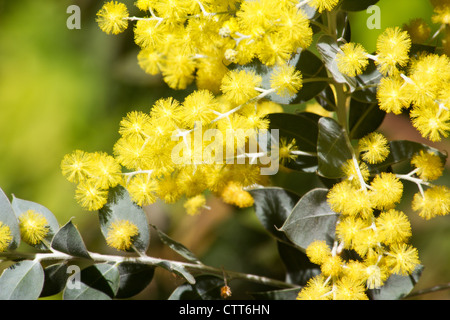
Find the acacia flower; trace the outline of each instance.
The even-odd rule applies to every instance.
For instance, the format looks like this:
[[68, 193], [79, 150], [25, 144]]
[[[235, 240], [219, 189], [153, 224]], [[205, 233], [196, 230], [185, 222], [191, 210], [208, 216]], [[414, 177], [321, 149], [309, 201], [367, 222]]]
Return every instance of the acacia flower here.
[[302, 73], [293, 66], [283, 65], [276, 67], [271, 76], [270, 83], [272, 89], [276, 90], [277, 94], [283, 97], [288, 97], [292, 96], [298, 92], [303, 86], [302, 81]]
[[329, 300], [332, 298], [330, 293], [332, 289], [330, 283], [326, 281], [325, 277], [321, 274], [308, 280], [307, 284], [301, 290], [298, 294], [296, 300]]
[[19, 226], [22, 240], [27, 243], [31, 245], [35, 245], [41, 242], [47, 235], [50, 230], [48, 226], [48, 222], [44, 215], [35, 211], [30, 209], [23, 213], [19, 217]]
[[408, 275], [412, 273], [416, 266], [420, 263], [417, 249], [409, 245], [404, 243], [395, 244], [390, 247], [390, 251], [386, 252], [386, 263], [390, 266], [392, 273], [403, 275]]
[[412, 208], [414, 211], [418, 211], [419, 216], [427, 220], [440, 215], [446, 215], [450, 213], [450, 189], [445, 186], [434, 186], [424, 191], [423, 196], [420, 192], [415, 194], [412, 202]]
[[10, 244], [13, 239], [9, 226], [0, 221], [0, 252], [6, 251]]
[[61, 165], [62, 174], [64, 175], [69, 182], [78, 183], [87, 179], [90, 174], [90, 170], [92, 166], [92, 154], [88, 153], [81, 150], [76, 150], [71, 153], [64, 156]]
[[444, 165], [440, 157], [434, 153], [421, 151], [417, 154], [415, 154], [411, 160], [411, 164], [416, 167], [417, 171], [416, 172], [417, 176], [423, 180], [430, 181], [438, 179], [442, 174], [444, 169]]
[[131, 198], [134, 202], [140, 206], [145, 206], [154, 203], [156, 200], [157, 182], [146, 174], [139, 174], [134, 176], [128, 184], [126, 188], [129, 193]]
[[128, 21], [127, 19], [129, 15], [127, 8], [124, 3], [119, 3], [116, 1], [111, 1], [104, 4], [102, 8], [97, 12], [97, 21], [101, 30], [108, 34], [118, 34], [124, 31], [128, 26]]
[[396, 203], [400, 202], [403, 194], [403, 185], [401, 181], [397, 178], [395, 174], [387, 172], [383, 172], [380, 174], [375, 176], [370, 185], [371, 186], [370, 195], [372, 201], [375, 207], [379, 209], [390, 209]]
[[392, 209], [381, 213], [376, 219], [376, 227], [380, 235], [380, 240], [386, 244], [390, 244], [404, 242], [412, 235], [411, 226], [410, 222], [408, 218], [403, 212]]
[[98, 182], [93, 180], [90, 180], [83, 182], [78, 185], [76, 191], [75, 198], [82, 207], [87, 210], [92, 211], [98, 210], [104, 206], [107, 202], [108, 195], [108, 191], [101, 188]]
[[259, 75], [257, 75], [253, 72], [247, 72], [243, 70], [238, 71], [236, 70], [232, 70], [226, 74], [222, 80], [221, 90], [227, 100], [237, 105], [242, 104], [257, 96], [258, 92], [255, 88], [259, 87], [261, 83], [262, 79]]
[[320, 267], [322, 272], [325, 276], [329, 276], [336, 277], [340, 275], [343, 270], [344, 261], [339, 255], [332, 256], [331, 255], [326, 257], [325, 258]]
[[340, 47], [341, 51], [336, 54], [337, 65], [340, 72], [349, 76], [353, 77], [362, 73], [365, 69], [369, 63], [366, 51], [362, 45], [357, 43], [347, 43]]
[[234, 181], [229, 181], [223, 189], [220, 194], [221, 197], [224, 202], [230, 204], [243, 208], [249, 207], [254, 204], [254, 200], [250, 193], [244, 190], [242, 185], [238, 182]]
[[380, 72], [385, 75], [390, 74], [395, 74], [397, 71], [397, 66], [405, 66], [409, 60], [409, 52], [411, 45], [411, 39], [406, 31], [402, 31], [398, 26], [394, 28], [388, 28], [377, 38], [377, 58], [375, 62], [379, 68]]
[[339, 0], [311, 0], [309, 4], [318, 10], [319, 13], [321, 13], [326, 10], [326, 11], [330, 11], [338, 4]]
[[307, 248], [306, 249], [306, 254], [307, 256], [311, 262], [316, 264], [321, 265], [328, 256], [331, 256], [331, 250], [328, 246], [325, 241], [321, 241], [317, 240], [309, 244]]
[[187, 214], [192, 216], [195, 215], [199, 214], [201, 209], [205, 207], [206, 203], [206, 199], [204, 195], [203, 194], [199, 194], [190, 198], [184, 203], [184, 207], [186, 210]]
[[362, 153], [362, 159], [370, 164], [374, 164], [379, 163], [385, 160], [389, 154], [389, 147], [387, 139], [380, 133], [374, 132], [369, 134], [362, 138], [359, 142], [359, 148]]
[[125, 251], [129, 250], [133, 243], [135, 235], [136, 237], [139, 233], [139, 229], [136, 225], [127, 220], [119, 220], [121, 221], [112, 222], [109, 227], [106, 239], [107, 243], [109, 246], [118, 250]]
[[450, 111], [446, 109], [442, 109], [438, 106], [429, 105], [427, 106], [422, 106], [414, 108], [411, 112], [410, 115], [412, 119], [413, 126], [420, 132], [422, 136], [434, 142], [439, 141], [444, 137], [446, 137], [449, 135], [450, 127]]
[[409, 94], [406, 90], [403, 79], [399, 77], [385, 77], [380, 80], [377, 91], [377, 100], [378, 100], [380, 109], [388, 113], [401, 114], [403, 109], [409, 108], [410, 103]]
[[335, 287], [334, 296], [334, 300], [369, 300], [365, 292], [366, 290], [365, 286], [356, 280], [352, 278], [348, 277], [341, 277], [336, 283]]
[[289, 143], [285, 137], [281, 137], [280, 140], [279, 153], [279, 157], [282, 165], [283, 164], [284, 165], [290, 161], [293, 161], [299, 156], [291, 152], [293, 151], [298, 151], [295, 138], [293, 138]]

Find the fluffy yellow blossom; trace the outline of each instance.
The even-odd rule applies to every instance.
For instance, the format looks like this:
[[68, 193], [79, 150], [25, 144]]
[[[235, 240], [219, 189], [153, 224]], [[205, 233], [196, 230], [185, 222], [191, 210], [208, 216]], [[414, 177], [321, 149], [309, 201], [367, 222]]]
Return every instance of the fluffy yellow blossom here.
[[44, 215], [33, 210], [28, 210], [19, 216], [19, 226], [22, 240], [27, 243], [31, 245], [35, 245], [41, 243], [46, 237], [50, 230], [48, 226], [48, 222]]
[[203, 194], [199, 194], [190, 198], [184, 203], [184, 207], [186, 210], [187, 214], [192, 216], [195, 215], [199, 214], [202, 208], [205, 208], [206, 204], [206, 199], [204, 195]]
[[144, 138], [148, 135], [146, 133], [150, 128], [150, 119], [149, 115], [143, 112], [137, 111], [131, 111], [120, 121], [119, 128], [119, 134], [124, 137], [135, 137]]
[[354, 186], [359, 188], [363, 186], [361, 186], [362, 181], [360, 181], [360, 176], [364, 182], [368, 181], [370, 174], [367, 164], [363, 162], [358, 163], [358, 165], [356, 165], [355, 161], [351, 159], [345, 162], [342, 168], [342, 170], [344, 174], [348, 181], [352, 182]]
[[13, 239], [9, 226], [0, 221], [0, 252], [2, 252], [6, 251], [10, 244]]
[[117, 186], [118, 184], [122, 182], [122, 174], [121, 167], [114, 157], [111, 156], [104, 152], [97, 152], [92, 155], [92, 164], [91, 175], [90, 179], [95, 180], [98, 184], [100, 188], [106, 189]]
[[138, 174], [133, 177], [127, 185], [126, 188], [130, 195], [133, 201], [140, 206], [145, 206], [154, 203], [156, 200], [157, 182], [151, 177], [147, 174]]
[[364, 220], [358, 217], [347, 216], [340, 219], [340, 220], [336, 227], [336, 234], [339, 240], [344, 242], [344, 247], [348, 249], [352, 247], [353, 241], [358, 234], [360, 230], [362, 230], [370, 227], [370, 223], [365, 218]]
[[415, 154], [411, 160], [411, 164], [417, 169], [416, 173], [418, 177], [426, 181], [430, 181], [438, 179], [443, 173], [444, 168], [444, 164], [439, 156], [433, 153], [429, 152], [425, 152], [422, 150], [417, 154]]
[[327, 196], [328, 202], [333, 211], [344, 215], [353, 216], [362, 215], [360, 216], [366, 217], [372, 213], [372, 204], [370, 198], [365, 190], [354, 187], [351, 182], [347, 181], [342, 181], [342, 182], [335, 184], [330, 190]]
[[292, 96], [298, 92], [303, 86], [302, 81], [302, 75], [300, 71], [296, 70], [294, 66], [283, 65], [276, 67], [271, 76], [270, 83], [272, 89], [276, 90], [277, 94], [284, 97], [288, 96]]
[[252, 72], [247, 72], [242, 70], [240, 71], [231, 71], [225, 75], [222, 81], [221, 89], [226, 99], [235, 104], [238, 105], [242, 104], [257, 96], [258, 92], [255, 88], [260, 86], [262, 80], [260, 76]]
[[245, 191], [240, 183], [233, 181], [229, 181], [220, 194], [222, 200], [226, 203], [231, 204], [242, 208], [251, 207], [254, 203], [254, 199], [248, 191]]
[[192, 93], [186, 97], [183, 103], [184, 121], [187, 127], [192, 128], [194, 127], [195, 122], [199, 121], [203, 124], [208, 124], [218, 116], [213, 112], [218, 110], [218, 103], [213, 95], [210, 91], [206, 90], [197, 90]]
[[387, 264], [391, 267], [392, 273], [403, 275], [410, 275], [415, 268], [420, 262], [417, 249], [411, 246], [404, 243], [400, 244], [395, 244], [390, 247], [390, 250], [387, 254], [386, 259]]
[[107, 244], [111, 247], [122, 251], [126, 251], [130, 249], [133, 243], [135, 237], [139, 234], [139, 230], [136, 225], [127, 220], [122, 220], [118, 221], [112, 222], [108, 229], [108, 232], [106, 238]]
[[384, 243], [389, 245], [395, 243], [406, 242], [411, 235], [412, 235], [411, 226], [408, 218], [403, 212], [392, 209], [381, 213], [376, 219], [376, 226], [380, 236], [380, 240]]
[[323, 275], [318, 275], [308, 280], [306, 286], [302, 288], [297, 297], [297, 300], [329, 300], [332, 298], [331, 293], [331, 289], [332, 289], [330, 284]]
[[450, 189], [445, 186], [434, 186], [424, 191], [423, 195], [420, 193], [415, 193], [412, 204], [412, 208], [414, 211], [418, 211], [419, 216], [427, 220], [440, 215], [446, 215], [450, 213]]
[[408, 93], [404, 85], [404, 81], [399, 77], [383, 77], [380, 81], [377, 92], [377, 100], [378, 100], [380, 109], [385, 111], [389, 113], [401, 114], [403, 109], [407, 109], [410, 105], [410, 101]]
[[367, 55], [369, 55], [361, 44], [353, 43], [346, 43], [340, 48], [342, 52], [338, 52], [336, 56], [337, 65], [340, 72], [349, 76], [353, 77], [362, 73], [365, 69], [369, 63]]
[[160, 72], [160, 68], [162, 61], [161, 54], [157, 51], [153, 49], [149, 48], [141, 49], [137, 57], [139, 66], [147, 73], [151, 75], [155, 75], [159, 73]]
[[168, 55], [164, 63], [161, 67], [161, 71], [165, 82], [173, 89], [186, 89], [187, 86], [193, 82], [194, 78], [194, 74], [196, 67], [196, 61], [190, 56], [181, 52], [173, 52], [172, 54]]
[[104, 206], [107, 202], [108, 196], [108, 191], [100, 187], [99, 183], [93, 180], [89, 180], [78, 184], [75, 195], [75, 198], [81, 206], [85, 209], [92, 211], [98, 210]]
[[398, 72], [397, 67], [404, 67], [409, 60], [409, 52], [411, 45], [411, 39], [406, 31], [402, 31], [399, 27], [388, 28], [377, 38], [377, 58], [375, 62], [382, 74], [395, 74]]
[[321, 13], [326, 10], [326, 11], [330, 11], [338, 4], [339, 0], [311, 0], [309, 4], [314, 7]]
[[374, 206], [379, 209], [389, 209], [393, 207], [396, 203], [400, 202], [403, 194], [403, 185], [399, 179], [397, 178], [395, 174], [386, 172], [382, 172], [381, 174], [375, 176], [370, 185], [372, 189], [370, 191], [370, 196]]
[[431, 105], [426, 105], [414, 108], [410, 114], [414, 127], [420, 132], [422, 136], [432, 141], [440, 141], [442, 137], [446, 137], [449, 135], [450, 127], [450, 111], [446, 109], [441, 109], [437, 104]]
[[359, 144], [359, 149], [362, 154], [362, 159], [367, 162], [371, 164], [375, 164], [384, 161], [389, 154], [389, 147], [387, 139], [380, 133], [373, 132], [360, 139]]
[[104, 4], [102, 8], [98, 11], [97, 16], [97, 21], [102, 31], [108, 34], [117, 34], [123, 32], [128, 26], [128, 21], [127, 19], [129, 15], [128, 10], [125, 4], [115, 1], [111, 1]]
[[346, 277], [342, 277], [337, 281], [335, 291], [333, 292], [334, 300], [368, 300], [366, 293], [365, 294], [366, 289], [364, 285], [356, 281], [352, 278]]
[[316, 264], [321, 265], [328, 256], [331, 256], [331, 250], [328, 246], [325, 241], [320, 241], [316, 240], [309, 244], [307, 248], [306, 249], [306, 254], [311, 262], [315, 263]]
[[323, 275], [328, 276], [336, 277], [340, 275], [342, 273], [343, 269], [344, 262], [342, 258], [338, 255], [334, 256], [329, 256], [325, 257], [320, 267]]
[[81, 150], [76, 150], [71, 153], [64, 156], [61, 165], [62, 174], [64, 175], [69, 182], [78, 183], [83, 181], [87, 179], [90, 174], [91, 164], [92, 166], [92, 154], [88, 153]]

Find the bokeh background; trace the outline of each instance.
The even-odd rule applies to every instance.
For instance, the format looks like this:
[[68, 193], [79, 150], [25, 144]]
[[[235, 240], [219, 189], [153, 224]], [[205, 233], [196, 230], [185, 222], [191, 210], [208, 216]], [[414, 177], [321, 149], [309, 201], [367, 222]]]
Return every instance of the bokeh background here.
[[[76, 149], [111, 152], [118, 135], [118, 124], [128, 111], [135, 110], [149, 111], [153, 103], [159, 98], [172, 96], [181, 99], [193, 89], [175, 92], [169, 89], [158, 76], [148, 76], [138, 67], [136, 56], [139, 49], [134, 44], [131, 28], [117, 36], [109, 36], [101, 32], [95, 21], [95, 15], [104, 1], [74, 0], [0, 0], [0, 186], [7, 195], [38, 202], [51, 210], [63, 225], [71, 218], [78, 225], [89, 250], [116, 253], [107, 248], [98, 228], [97, 214], [83, 211], [74, 200], [74, 186], [64, 179], [59, 168], [62, 157]], [[252, 209], [236, 210], [211, 196], [208, 204], [213, 210], [194, 217], [187, 217], [180, 203], [170, 207], [157, 203], [147, 210], [150, 220], [201, 257], [205, 263], [218, 267], [279, 278], [283, 277], [284, 268], [278, 257], [275, 244], [260, 226]], [[450, 282], [450, 217], [441, 217], [425, 222], [405, 207], [411, 218], [413, 229], [412, 243], [419, 249], [421, 261], [426, 267], [416, 289], [420, 289]], [[400, 26], [413, 18], [420, 17], [431, 23], [432, 7], [428, 0], [380, 0], [378, 4], [381, 9], [381, 29], [368, 30], [366, 24], [369, 14], [362, 12], [351, 14], [352, 39], [361, 43], [371, 52], [375, 49], [376, 36], [389, 26]], [[165, 299], [175, 287], [183, 282], [162, 270], [158, 270], [152, 283], [137, 299]], [[405, 118], [388, 116], [380, 129], [391, 139], [403, 139], [423, 141]], [[67, 7], [74, 4], [81, 8], [81, 30], [70, 30], [66, 27]], [[315, 179], [310, 176], [297, 173], [288, 177], [281, 172], [277, 181], [281, 183], [295, 179], [299, 190]], [[157, 239], [153, 239], [149, 254], [172, 259], [179, 258], [161, 246]], [[235, 282], [232, 287], [237, 293], [234, 298], [245, 298], [245, 291], [258, 291], [257, 286]], [[450, 289], [417, 297], [421, 299], [450, 299]], [[122, 0], [133, 14], [139, 14], [130, 0]], [[450, 150], [448, 140], [434, 145], [443, 150]], [[438, 182], [449, 185], [448, 165], [444, 177]], [[411, 199], [415, 186], [406, 186], [407, 197]]]

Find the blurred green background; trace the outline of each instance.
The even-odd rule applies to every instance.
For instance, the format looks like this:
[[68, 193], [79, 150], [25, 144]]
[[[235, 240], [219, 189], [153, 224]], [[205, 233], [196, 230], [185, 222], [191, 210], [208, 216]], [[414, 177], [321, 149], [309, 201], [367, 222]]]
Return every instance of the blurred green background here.
[[[98, 223], [95, 213], [83, 212], [73, 199], [74, 187], [61, 176], [59, 165], [64, 155], [76, 149], [111, 152], [118, 135], [118, 125], [122, 117], [130, 110], [148, 111], [157, 98], [172, 96], [180, 99], [189, 92], [172, 92], [159, 78], [146, 75], [138, 67], [136, 58], [137, 52], [131, 28], [117, 36], [109, 36], [101, 32], [95, 21], [95, 14], [102, 5], [103, 1], [35, 0], [0, 0], [0, 186], [7, 195], [38, 202], [51, 210], [62, 225], [73, 216], [90, 250], [108, 251], [97, 229]], [[276, 254], [276, 247], [255, 219], [252, 210], [235, 210], [213, 198], [210, 202], [214, 210], [196, 217], [186, 217], [180, 205], [171, 208], [158, 204], [149, 209], [149, 213], [152, 223], [160, 225], [171, 231], [171, 235], [202, 256], [205, 262], [219, 267], [282, 278], [283, 268]], [[439, 218], [425, 223], [411, 215], [414, 229], [413, 243], [419, 250], [421, 259], [426, 268], [417, 288], [424, 288], [450, 281], [450, 221], [448, 217]], [[377, 35], [387, 26], [400, 26], [416, 16], [431, 22], [432, 7], [427, 0], [381, 0], [378, 4], [381, 9], [381, 29], [368, 30], [366, 24], [369, 14], [362, 12], [351, 14], [352, 40], [360, 42], [370, 51], [374, 50]], [[137, 298], [165, 298], [181, 280], [175, 280], [163, 272], [157, 273], [151, 286]], [[70, 30], [65, 26], [69, 15], [66, 10], [72, 3], [81, 7], [81, 30]], [[420, 297], [424, 299], [450, 299], [450, 290]], [[161, 247], [153, 245], [151, 254], [175, 258]], [[387, 135], [395, 136], [391, 124], [401, 120], [390, 119], [383, 127]], [[405, 127], [402, 138], [418, 139], [414, 132]], [[133, 14], [139, 14], [133, 5], [133, 1], [123, 1]], [[312, 177], [299, 175], [305, 186]], [[442, 183], [449, 185], [448, 168]], [[249, 292], [257, 287], [247, 287]]]

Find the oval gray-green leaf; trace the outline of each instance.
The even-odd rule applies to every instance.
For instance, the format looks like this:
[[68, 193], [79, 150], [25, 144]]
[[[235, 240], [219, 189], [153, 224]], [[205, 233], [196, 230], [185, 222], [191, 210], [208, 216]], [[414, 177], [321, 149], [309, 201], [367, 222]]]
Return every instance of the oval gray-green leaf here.
[[259, 220], [265, 229], [272, 235], [279, 239], [286, 241], [287, 239], [284, 233], [279, 231], [279, 229], [284, 223], [294, 207], [299, 200], [300, 196], [292, 192], [282, 188], [274, 187], [269, 187], [265, 188], [261, 188], [250, 190], [249, 191], [254, 199], [255, 212]]
[[17, 248], [20, 244], [21, 239], [19, 226], [18, 221], [11, 204], [8, 198], [2, 189], [0, 187], [0, 221], [4, 224], [9, 227], [11, 233], [12, 239], [8, 247], [9, 250], [13, 250]]
[[55, 235], [52, 240], [51, 247], [61, 252], [68, 254], [72, 256], [83, 258], [90, 259], [88, 251], [77, 228], [76, 228], [70, 220], [67, 224], [60, 228], [60, 229]]
[[[44, 216], [47, 221], [47, 225], [49, 229], [49, 231], [44, 239], [49, 243], [51, 243], [53, 237], [59, 229], [59, 223], [54, 215], [49, 209], [42, 205], [31, 201], [25, 200], [18, 198], [13, 195], [12, 206], [16, 216], [19, 219], [21, 215], [29, 210], [32, 210]], [[47, 246], [42, 242], [32, 246], [38, 249], [43, 250], [48, 250]]]
[[96, 264], [83, 269], [80, 273], [79, 281], [72, 282], [67, 284], [64, 290], [63, 297], [64, 300], [111, 300], [116, 294], [119, 288], [120, 275], [119, 271], [115, 265], [105, 263], [103, 264]]
[[63, 290], [65, 286], [67, 280], [70, 275], [68, 271], [68, 267], [66, 263], [60, 263], [54, 264], [49, 266], [44, 269], [45, 279], [43, 288], [40, 297], [45, 297], [57, 294]]
[[150, 233], [148, 220], [144, 210], [133, 202], [125, 188], [119, 186], [109, 191], [107, 204], [99, 210], [99, 220], [102, 233], [106, 239], [108, 237], [108, 233], [110, 229], [111, 223], [126, 220], [136, 225], [139, 231], [138, 235], [134, 239], [133, 245], [139, 252], [144, 253], [147, 251], [150, 241]]
[[116, 298], [120, 299], [124, 299], [129, 298], [139, 293], [143, 290], [149, 285], [153, 278], [155, 268], [149, 265], [130, 262], [125, 262], [119, 263], [118, 268], [120, 276], [119, 287]]
[[352, 158], [352, 152], [349, 145], [347, 134], [343, 128], [332, 118], [322, 117], [319, 121], [319, 130], [317, 147], [318, 157], [318, 174], [324, 177], [332, 179], [336, 179], [343, 176], [342, 166], [347, 160]]
[[150, 225], [157, 231], [157, 233], [162, 242], [169, 246], [169, 247], [187, 260], [194, 263], [198, 263], [200, 262], [198, 258], [196, 257], [194, 253], [193, 253], [182, 244], [174, 240], [154, 225]]
[[0, 300], [36, 300], [40, 295], [44, 282], [44, 272], [40, 263], [36, 261], [24, 260], [13, 265], [6, 269], [0, 277]]
[[331, 210], [328, 204], [327, 199], [328, 189], [317, 188], [312, 190], [303, 196], [293, 209], [291, 213], [284, 224], [281, 229], [291, 241], [301, 249], [306, 250], [310, 243], [316, 240], [325, 240], [331, 248], [335, 238], [335, 230], [338, 214]]
[[180, 286], [173, 291], [168, 300], [216, 300], [221, 299], [220, 292], [221, 287], [224, 286], [224, 280], [215, 276], [203, 275], [196, 278], [195, 284], [191, 284], [187, 283]]

